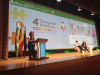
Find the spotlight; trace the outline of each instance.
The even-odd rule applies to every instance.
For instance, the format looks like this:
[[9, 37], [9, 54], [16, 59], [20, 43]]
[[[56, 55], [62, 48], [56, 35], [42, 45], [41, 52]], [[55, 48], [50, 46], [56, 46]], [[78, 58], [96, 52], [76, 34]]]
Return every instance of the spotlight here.
[[57, 0], [57, 2], [61, 2], [61, 0]]
[[83, 10], [79, 7], [78, 10], [79, 11]]
[[94, 11], [93, 13], [92, 11], [91, 15], [95, 15]]

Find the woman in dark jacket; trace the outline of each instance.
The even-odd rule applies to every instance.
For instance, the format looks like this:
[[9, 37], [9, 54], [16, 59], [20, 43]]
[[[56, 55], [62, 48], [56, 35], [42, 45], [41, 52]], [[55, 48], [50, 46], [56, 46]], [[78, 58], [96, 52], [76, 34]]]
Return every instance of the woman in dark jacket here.
[[34, 55], [32, 56], [36, 58], [35, 48], [35, 44], [32, 44], [32, 41], [35, 41], [34, 34], [34, 32], [32, 30], [29, 34], [28, 39], [28, 44], [29, 56], [30, 61], [32, 59], [31, 56], [32, 55]]
[[82, 46], [86, 52], [86, 49], [89, 53], [89, 49], [88, 51], [86, 43], [87, 42], [83, 41]]

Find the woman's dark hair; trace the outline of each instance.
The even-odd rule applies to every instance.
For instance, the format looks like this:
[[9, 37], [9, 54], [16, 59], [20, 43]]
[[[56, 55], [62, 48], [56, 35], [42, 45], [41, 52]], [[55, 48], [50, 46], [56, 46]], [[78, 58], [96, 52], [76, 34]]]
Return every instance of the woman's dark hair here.
[[[35, 32], [31, 31], [30, 30], [29, 35], [30, 37], [32, 34], [33, 33]], [[33, 36], [34, 36], [35, 35], [33, 35]]]
[[78, 42], [77, 39], [76, 42]]
[[85, 42], [86, 43], [84, 40], [83, 43]]

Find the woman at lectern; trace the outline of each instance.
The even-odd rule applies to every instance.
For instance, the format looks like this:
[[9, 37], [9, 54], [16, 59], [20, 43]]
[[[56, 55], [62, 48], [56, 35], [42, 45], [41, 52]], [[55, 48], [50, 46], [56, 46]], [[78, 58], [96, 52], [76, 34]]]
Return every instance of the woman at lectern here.
[[85, 51], [87, 50], [89, 53], [89, 49], [88, 51], [86, 43], [87, 42], [83, 41], [82, 46]]
[[28, 41], [28, 45], [29, 55], [29, 59], [32, 60], [31, 56], [32, 54], [35, 59], [36, 57], [35, 48], [35, 44], [32, 44], [32, 41], [35, 41], [34, 34], [34, 32], [32, 30], [30, 33], [29, 31]]

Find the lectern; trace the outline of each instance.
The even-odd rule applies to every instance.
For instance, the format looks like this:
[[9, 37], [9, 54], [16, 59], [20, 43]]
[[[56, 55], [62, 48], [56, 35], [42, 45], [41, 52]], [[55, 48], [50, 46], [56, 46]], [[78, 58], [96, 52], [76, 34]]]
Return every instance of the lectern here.
[[46, 53], [45, 48], [46, 48], [45, 44], [48, 40], [49, 39], [38, 38], [37, 40], [32, 42], [32, 44], [36, 44], [37, 50], [37, 59], [46, 59], [50, 57], [46, 57]]

